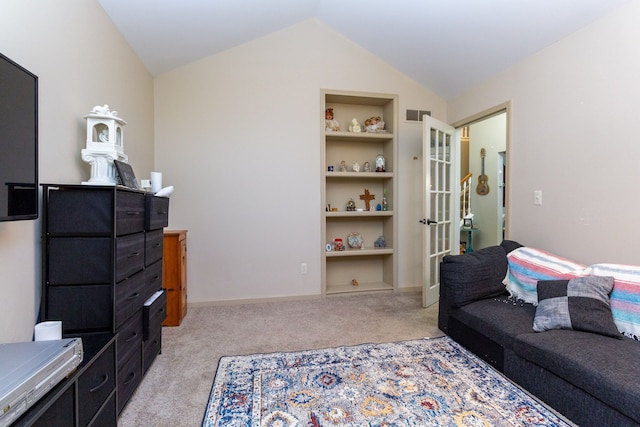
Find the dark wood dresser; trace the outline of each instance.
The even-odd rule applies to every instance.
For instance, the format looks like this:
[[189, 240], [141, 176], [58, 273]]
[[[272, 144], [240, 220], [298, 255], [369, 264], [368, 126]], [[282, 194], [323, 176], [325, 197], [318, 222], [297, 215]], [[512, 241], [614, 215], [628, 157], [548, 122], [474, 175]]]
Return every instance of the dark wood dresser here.
[[166, 315], [166, 296], [162, 286], [163, 229], [168, 223], [168, 198], [155, 197], [147, 193], [122, 187], [102, 186], [44, 184], [43, 189], [43, 276], [41, 318], [45, 320], [62, 320], [64, 336], [74, 336], [85, 333], [106, 332], [116, 334], [116, 412], [120, 413], [128, 401], [161, 348], [162, 322]]

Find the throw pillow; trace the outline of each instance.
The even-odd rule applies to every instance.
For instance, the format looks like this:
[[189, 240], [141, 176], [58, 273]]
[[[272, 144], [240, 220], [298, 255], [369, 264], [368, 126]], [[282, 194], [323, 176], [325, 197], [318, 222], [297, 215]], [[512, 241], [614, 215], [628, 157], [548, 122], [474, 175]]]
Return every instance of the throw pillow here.
[[539, 281], [537, 287], [538, 299], [533, 326], [534, 331], [539, 332], [555, 329], [569, 329], [595, 333], [616, 338], [622, 338], [613, 319], [609, 302], [609, 296], [614, 284], [614, 277], [586, 276], [568, 280]]
[[636, 340], [640, 341], [640, 267], [617, 264], [596, 264], [590, 266], [591, 274], [614, 277], [614, 284], [610, 299], [611, 308], [614, 320], [619, 330], [625, 335]]
[[441, 266], [441, 285], [445, 285], [446, 299], [452, 307], [460, 307], [477, 300], [502, 295], [505, 291], [505, 287], [502, 281], [505, 275], [507, 268], [506, 254], [503, 248], [499, 246], [492, 246], [462, 255], [452, 255], [444, 257]]
[[565, 279], [567, 280], [585, 275], [584, 270], [586, 266], [551, 254], [547, 252], [537, 249], [528, 247], [521, 247], [511, 251], [507, 256], [508, 264], [508, 272], [504, 280], [507, 289], [512, 297], [533, 304], [537, 304], [537, 298], [536, 287], [539, 280], [558, 280]]

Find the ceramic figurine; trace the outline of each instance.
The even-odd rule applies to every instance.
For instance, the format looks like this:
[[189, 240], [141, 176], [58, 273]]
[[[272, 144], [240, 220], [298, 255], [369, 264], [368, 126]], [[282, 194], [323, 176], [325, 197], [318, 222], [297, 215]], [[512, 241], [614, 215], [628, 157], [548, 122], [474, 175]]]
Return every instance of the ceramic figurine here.
[[325, 111], [325, 127], [326, 131], [339, 131], [340, 129], [339, 122], [335, 119], [334, 118], [333, 108], [327, 108]]
[[349, 126], [349, 131], [352, 132], [357, 133], [361, 132], [361, 127], [356, 118], [353, 118], [350, 125]]

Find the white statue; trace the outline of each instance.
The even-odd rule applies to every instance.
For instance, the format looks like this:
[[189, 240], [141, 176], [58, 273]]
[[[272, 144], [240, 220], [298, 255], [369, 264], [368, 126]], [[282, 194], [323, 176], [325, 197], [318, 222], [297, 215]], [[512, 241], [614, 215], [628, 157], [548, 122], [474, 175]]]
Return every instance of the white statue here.
[[349, 131], [352, 132], [358, 133], [361, 132], [361, 128], [356, 118], [353, 118], [350, 125], [349, 126]]
[[353, 171], [355, 172], [359, 172], [360, 170], [360, 166], [358, 162], [355, 162], [352, 166]]
[[106, 104], [103, 106], [94, 106], [90, 113], [91, 114], [95, 115], [110, 116], [116, 116], [118, 115], [117, 111], [110, 111], [110, 107]]

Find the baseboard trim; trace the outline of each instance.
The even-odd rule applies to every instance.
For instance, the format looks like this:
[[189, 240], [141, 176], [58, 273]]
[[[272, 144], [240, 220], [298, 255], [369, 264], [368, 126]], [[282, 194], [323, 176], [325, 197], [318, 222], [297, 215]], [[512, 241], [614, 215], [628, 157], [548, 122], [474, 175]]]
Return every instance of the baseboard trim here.
[[318, 299], [322, 298], [320, 294], [314, 295], [289, 296], [283, 297], [275, 297], [255, 298], [243, 299], [221, 300], [208, 301], [192, 302], [188, 302], [187, 307], [198, 307], [221, 306], [264, 303], [269, 302], [275, 302], [292, 301], [301, 300]]
[[[186, 303], [188, 307], [200, 307], [221, 306], [264, 303], [271, 302], [296, 301], [299, 300], [322, 299], [322, 294], [309, 294], [309, 295], [275, 297], [239, 299], [190, 302]], [[403, 287], [398, 289], [396, 293], [412, 293], [421, 292], [422, 288], [419, 286]], [[345, 294], [339, 294], [327, 296], [327, 298], [331, 297], [354, 296], [359, 294], [357, 293], [349, 293]]]

